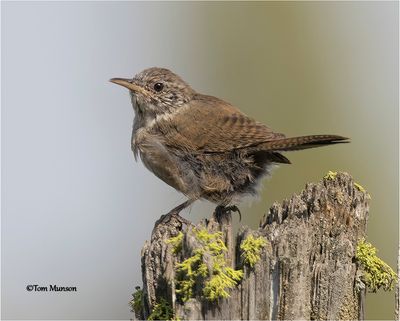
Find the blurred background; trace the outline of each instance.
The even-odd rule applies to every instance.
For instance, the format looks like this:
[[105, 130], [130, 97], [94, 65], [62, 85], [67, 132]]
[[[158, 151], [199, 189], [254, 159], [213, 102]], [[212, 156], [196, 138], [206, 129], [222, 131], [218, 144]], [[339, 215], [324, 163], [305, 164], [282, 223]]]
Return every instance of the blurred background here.
[[[220, 97], [239, 107], [247, 114], [290, 136], [329, 133], [351, 137], [351, 144], [285, 154], [294, 164], [281, 167], [266, 181], [260, 198], [240, 205], [244, 219], [240, 222], [255, 228], [271, 204], [300, 191], [306, 183], [320, 180], [329, 170], [348, 171], [372, 195], [367, 239], [379, 249], [379, 255], [394, 268], [396, 264], [398, 237], [398, 136], [398, 2], [182, 2], [176, 3], [104, 2], [2, 2], [1, 30], [2, 60], [1, 86], [2, 92], [2, 319], [130, 319], [128, 302], [136, 285], [141, 285], [140, 248], [149, 237], [155, 221], [185, 198], [148, 172], [141, 163], [135, 163], [130, 148], [130, 140], [133, 112], [127, 91], [107, 81], [112, 77], [130, 77], [145, 68], [153, 66], [167, 67], [180, 75], [198, 91]], [[393, 319], [394, 297], [393, 293], [367, 294], [367, 319]], [[77, 286], [77, 293], [33, 293], [25, 290], [28, 284]], [[199, 202], [183, 215], [195, 222], [211, 215], [214, 206], [206, 202]]]

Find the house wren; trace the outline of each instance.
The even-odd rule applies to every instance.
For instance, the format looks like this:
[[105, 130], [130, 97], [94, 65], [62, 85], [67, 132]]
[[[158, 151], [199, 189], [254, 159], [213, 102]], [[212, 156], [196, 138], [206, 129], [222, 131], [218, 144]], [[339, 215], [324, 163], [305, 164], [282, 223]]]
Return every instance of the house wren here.
[[203, 198], [217, 204], [219, 208], [237, 209], [233, 204], [246, 194], [256, 194], [258, 182], [265, 176], [269, 174], [274, 164], [290, 164], [290, 162], [281, 152], [311, 148], [339, 143], [349, 142], [347, 138], [335, 135], [314, 135], [286, 138], [284, 134], [273, 132], [269, 127], [247, 116], [234, 106], [218, 98], [198, 93], [177, 75], [167, 69], [154, 67], [144, 70], [131, 79], [114, 78], [109, 81], [129, 89], [135, 115], [132, 136], [132, 148], [135, 158], [139, 155], [146, 167], [163, 181], [187, 196], [188, 200], [171, 210], [166, 216], [179, 216], [179, 212], [196, 200]]

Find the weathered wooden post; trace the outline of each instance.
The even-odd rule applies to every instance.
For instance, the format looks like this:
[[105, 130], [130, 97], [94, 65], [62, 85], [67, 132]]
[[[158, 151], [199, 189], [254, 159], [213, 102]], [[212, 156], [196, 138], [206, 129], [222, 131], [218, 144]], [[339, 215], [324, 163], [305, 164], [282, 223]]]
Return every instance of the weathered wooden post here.
[[280, 204], [274, 203], [256, 231], [243, 226], [235, 239], [232, 233], [232, 221], [229, 213], [214, 216], [209, 220], [203, 220], [200, 224], [183, 229], [182, 224], [173, 218], [166, 224], [156, 224], [150, 242], [146, 242], [142, 250], [142, 267], [143, 287], [134, 294], [133, 305], [137, 319], [172, 319], [201, 320], [216, 319], [229, 320], [324, 319], [364, 319], [364, 301], [366, 289], [362, 266], [356, 258], [358, 244], [365, 236], [368, 214], [369, 195], [346, 173], [330, 173], [318, 184], [307, 184], [303, 191]]
[[400, 278], [400, 239], [399, 242], [398, 248], [397, 267], [397, 281], [395, 299], [395, 320], [400, 320]]

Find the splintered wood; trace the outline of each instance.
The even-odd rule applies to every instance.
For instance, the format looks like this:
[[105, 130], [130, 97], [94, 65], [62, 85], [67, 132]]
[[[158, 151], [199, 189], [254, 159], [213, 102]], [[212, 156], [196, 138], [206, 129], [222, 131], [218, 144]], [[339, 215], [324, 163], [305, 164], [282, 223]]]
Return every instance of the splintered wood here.
[[142, 267], [143, 287], [136, 311], [136, 317], [140, 319], [223, 320], [300, 320], [364, 319], [365, 286], [361, 279], [362, 272], [355, 259], [357, 242], [365, 236], [368, 213], [369, 195], [346, 173], [332, 173], [318, 183], [307, 184], [301, 193], [279, 203], [274, 203], [262, 220], [257, 230], [241, 227], [235, 239], [232, 233], [231, 213], [215, 213], [210, 220], [204, 220], [196, 226], [184, 227], [174, 216], [168, 223], [157, 223], [152, 233], [151, 240], [145, 244], [142, 250]]

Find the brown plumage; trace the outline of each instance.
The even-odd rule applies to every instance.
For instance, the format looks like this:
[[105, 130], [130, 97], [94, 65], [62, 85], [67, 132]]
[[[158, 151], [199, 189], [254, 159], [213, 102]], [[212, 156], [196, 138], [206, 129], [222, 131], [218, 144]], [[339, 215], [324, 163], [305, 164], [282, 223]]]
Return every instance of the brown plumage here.
[[284, 134], [273, 132], [269, 127], [247, 116], [234, 106], [218, 98], [197, 93], [177, 75], [166, 69], [158, 68], [148, 68], [131, 79], [114, 78], [110, 81], [129, 88], [136, 117], [134, 122], [132, 138], [132, 146], [135, 156], [139, 155], [147, 168], [164, 181], [187, 196], [189, 200], [174, 209], [168, 214], [177, 214], [180, 210], [199, 198], [204, 198], [222, 206], [227, 206], [246, 194], [255, 194], [257, 185], [262, 177], [269, 174], [273, 164], [291, 162], [279, 152], [304, 149], [339, 143], [348, 142], [347, 138], [335, 135], [314, 135], [286, 138]]

